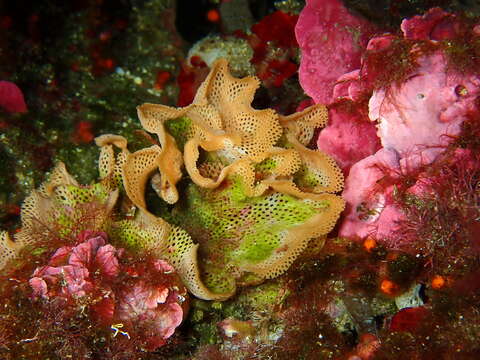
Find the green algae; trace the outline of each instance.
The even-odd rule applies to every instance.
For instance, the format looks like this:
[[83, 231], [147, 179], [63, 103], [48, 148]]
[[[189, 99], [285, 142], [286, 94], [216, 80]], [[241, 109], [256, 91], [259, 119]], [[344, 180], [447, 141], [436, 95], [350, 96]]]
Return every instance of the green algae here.
[[303, 163], [299, 170], [295, 173], [294, 178], [295, 183], [301, 188], [313, 188], [321, 184], [322, 184], [322, 180], [318, 174], [311, 170], [304, 164]]
[[188, 134], [192, 127], [192, 120], [185, 116], [175, 119], [170, 119], [165, 121], [164, 125], [167, 132], [175, 138], [177, 145], [182, 153], [185, 144], [188, 139], [186, 134]]
[[254, 165], [255, 172], [266, 173], [271, 173], [276, 167], [278, 165], [276, 161], [271, 158], [267, 158], [262, 161]]
[[146, 243], [150, 241], [150, 235], [144, 230], [135, 224], [130, 220], [123, 220], [115, 222], [112, 228], [111, 235], [113, 240], [119, 242], [123, 246], [128, 248], [132, 250], [138, 250], [142, 248]]
[[72, 206], [72, 207], [81, 204], [83, 204], [95, 201], [102, 203], [107, 200], [110, 193], [101, 183], [96, 183], [88, 187], [79, 187], [71, 185], [66, 186], [66, 190], [70, 193], [68, 197], [60, 197], [60, 201], [63, 205]]

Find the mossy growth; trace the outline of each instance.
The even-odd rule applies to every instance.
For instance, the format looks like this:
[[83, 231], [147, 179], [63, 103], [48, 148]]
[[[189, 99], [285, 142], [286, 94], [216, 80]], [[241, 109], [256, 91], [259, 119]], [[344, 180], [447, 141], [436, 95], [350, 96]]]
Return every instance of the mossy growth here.
[[463, 28], [461, 31], [457, 30], [460, 34], [456, 37], [452, 39], [447, 39], [440, 42], [439, 45], [447, 56], [449, 68], [464, 73], [474, 73], [480, 64], [480, 40], [477, 34], [467, 29], [469, 25], [472, 29], [476, 23], [463, 17], [461, 25]]
[[[469, 149], [473, 151], [480, 152], [480, 118], [476, 115], [469, 118], [461, 124], [461, 130], [460, 134], [453, 143], [455, 147], [459, 147], [465, 149]], [[478, 107], [480, 104], [477, 104]]]
[[374, 88], [388, 88], [391, 84], [399, 85], [405, 81], [420, 65], [418, 61], [419, 57], [432, 53], [437, 49], [436, 46], [427, 41], [419, 41], [401, 38], [392, 36], [390, 40], [390, 44], [378, 50], [366, 50], [363, 68], [368, 80], [373, 81]]
[[364, 64], [366, 72], [370, 75], [375, 82], [374, 85], [378, 88], [382, 88], [388, 86], [393, 83], [400, 84], [418, 65], [412, 56], [411, 51], [413, 43], [404, 39], [394, 37], [391, 41], [390, 45], [379, 50], [370, 50], [365, 53], [365, 57]]
[[407, 218], [401, 222], [402, 236], [407, 242], [411, 253], [415, 252], [421, 256], [424, 261], [429, 260], [436, 274], [451, 275], [460, 277], [474, 270], [478, 255], [476, 251], [476, 236], [479, 226], [477, 220], [480, 214], [476, 205], [480, 196], [477, 191], [480, 181], [480, 160], [476, 152], [469, 148], [460, 150], [455, 148], [448, 148], [441, 157], [427, 168], [419, 181], [423, 181], [424, 176], [428, 178], [421, 195], [401, 194], [395, 198]]
[[297, 184], [300, 189], [304, 189], [304, 188], [308, 189], [316, 187], [323, 184], [322, 178], [303, 163], [299, 170], [295, 173], [294, 178], [295, 183]]
[[[425, 316], [420, 320], [413, 317], [404, 319], [404, 324], [408, 325], [407, 329], [395, 331], [383, 330], [380, 334], [382, 345], [377, 352], [375, 358], [382, 359], [427, 358], [464, 359], [474, 359], [479, 350], [478, 339], [480, 332], [480, 319], [478, 315], [478, 307], [475, 303], [478, 299], [469, 298], [467, 302], [463, 302], [458, 294], [442, 294], [440, 301], [444, 303], [437, 309], [436, 301], [432, 301], [433, 308], [426, 308]], [[460, 308], [456, 306], [459, 301], [463, 303]], [[461, 344], [457, 339], [462, 339]], [[453, 305], [453, 312], [451, 306]]]
[[272, 280], [254, 287], [244, 288], [235, 299], [235, 302], [227, 302], [226, 305], [227, 309], [233, 306], [237, 309], [239, 303], [245, 310], [247, 316], [245, 320], [249, 320], [253, 311], [273, 311], [275, 307], [279, 306], [289, 294], [288, 290], [284, 286], [281, 280]]
[[365, 270], [360, 273], [357, 278], [352, 279], [351, 283], [352, 289], [357, 289], [367, 294], [374, 294], [378, 287], [379, 280], [378, 275], [375, 271], [371, 270]]
[[189, 335], [191, 336], [196, 345], [213, 345], [221, 342], [221, 335], [217, 326], [217, 323], [221, 321], [225, 318], [222, 310], [222, 306], [218, 307], [218, 303], [205, 301], [198, 299], [194, 299], [191, 304], [190, 316], [187, 320], [187, 326], [191, 331]]

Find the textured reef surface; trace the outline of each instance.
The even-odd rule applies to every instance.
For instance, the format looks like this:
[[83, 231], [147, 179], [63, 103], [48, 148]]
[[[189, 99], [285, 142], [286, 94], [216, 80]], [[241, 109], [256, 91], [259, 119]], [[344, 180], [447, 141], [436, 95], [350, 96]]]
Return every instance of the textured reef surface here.
[[480, 7], [473, 1], [418, 0], [402, 1], [298, 0], [231, 0], [21, 1], [0, 3], [0, 206], [0, 359], [51, 359], [198, 359], [341, 359], [350, 360], [395, 359], [480, 359]]

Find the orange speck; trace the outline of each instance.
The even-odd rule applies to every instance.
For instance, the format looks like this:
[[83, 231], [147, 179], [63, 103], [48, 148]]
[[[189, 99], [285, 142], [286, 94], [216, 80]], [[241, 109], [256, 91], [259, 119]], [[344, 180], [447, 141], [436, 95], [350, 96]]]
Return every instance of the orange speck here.
[[443, 287], [444, 286], [446, 282], [444, 278], [440, 275], [435, 275], [432, 280], [431, 283], [432, 288], [437, 290]]
[[367, 237], [364, 242], [363, 245], [365, 249], [369, 252], [377, 246], [375, 239], [371, 238], [372, 237]]
[[380, 287], [381, 291], [385, 294], [389, 295], [393, 295], [396, 291], [398, 287], [397, 284], [396, 284], [390, 280], [386, 279], [385, 279], [381, 281]]
[[208, 11], [206, 15], [208, 21], [216, 23], [215, 22], [221, 21], [220, 20], [220, 15], [219, 11], [215, 9], [212, 9]]

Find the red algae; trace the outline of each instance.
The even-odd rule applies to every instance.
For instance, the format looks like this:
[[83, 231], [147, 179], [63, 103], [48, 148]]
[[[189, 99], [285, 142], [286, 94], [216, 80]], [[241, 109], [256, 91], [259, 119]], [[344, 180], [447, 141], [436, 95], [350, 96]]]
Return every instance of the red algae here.
[[[132, 356], [144, 350], [152, 351], [164, 345], [183, 320], [186, 291], [170, 264], [163, 260], [132, 257], [126, 250], [117, 248], [107, 243], [108, 239], [105, 233], [87, 230], [79, 233], [74, 242], [56, 249], [47, 262], [41, 262], [50, 253], [46, 249], [28, 254], [32, 261], [10, 270], [7, 276], [11, 280], [2, 282], [1, 296], [12, 300], [5, 303], [2, 319], [10, 319], [17, 333], [4, 339], [4, 346], [18, 354], [37, 354], [40, 358], [54, 353], [62, 359], [74, 355], [75, 351], [96, 354], [102, 358], [115, 349], [115, 342], [128, 340], [128, 346], [121, 351]], [[25, 325], [28, 318], [29, 324], [36, 324], [33, 329]]]
[[299, 16], [285, 13], [281, 11], [277, 11], [264, 17], [260, 22], [252, 26], [252, 32], [255, 34], [265, 43], [269, 41], [273, 41], [278, 45], [285, 48], [297, 46], [294, 30]]
[[93, 129], [93, 125], [91, 122], [85, 121], [81, 121], [76, 124], [74, 132], [72, 136], [72, 140], [76, 143], [88, 143], [92, 142], [94, 138]]
[[275, 60], [270, 60], [267, 64], [264, 70], [262, 70], [258, 73], [258, 77], [266, 84], [270, 84], [276, 87], [282, 86], [285, 80], [293, 75], [297, 72], [297, 65], [287, 60], [283, 61]]

